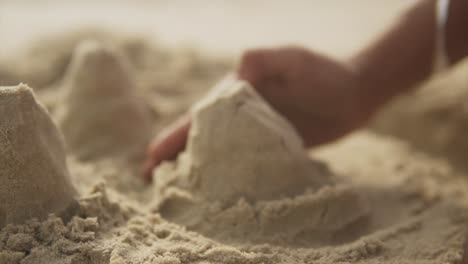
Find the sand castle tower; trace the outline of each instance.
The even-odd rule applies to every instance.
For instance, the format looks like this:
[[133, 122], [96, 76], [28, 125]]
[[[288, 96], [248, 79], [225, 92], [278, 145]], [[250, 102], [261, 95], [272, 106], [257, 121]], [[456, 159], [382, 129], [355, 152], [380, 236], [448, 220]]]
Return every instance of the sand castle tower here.
[[15, 87], [0, 87], [0, 227], [9, 223], [20, 223], [30, 218], [44, 218], [50, 213], [56, 213], [67, 217], [77, 202], [73, 198], [77, 195], [70, 181], [66, 163], [62, 137], [46, 111], [36, 100], [31, 89], [25, 85], [20, 85]]
[[205, 234], [217, 236], [224, 234], [231, 239], [237, 236], [255, 236], [262, 237], [272, 235], [278, 236], [281, 232], [292, 239], [297, 235], [312, 230], [321, 232], [338, 230], [368, 214], [365, 201], [351, 188], [335, 183], [335, 177], [323, 164], [308, 159], [301, 138], [290, 123], [267, 104], [247, 82], [229, 79], [219, 84], [210, 95], [194, 107], [192, 124], [186, 151], [180, 155], [177, 162], [165, 164], [155, 171], [156, 190], [163, 198], [158, 208], [163, 216]]
[[238, 81], [226, 80], [215, 87], [212, 93], [194, 107], [194, 121], [191, 129], [186, 153], [181, 157], [190, 167], [191, 173], [185, 174], [179, 180], [180, 184], [192, 188], [207, 198], [226, 201], [230, 201], [243, 197], [250, 200], [265, 199], [302, 192], [307, 188], [317, 188], [330, 181], [329, 176], [322, 172], [322, 166], [307, 159], [302, 140], [288, 121], [273, 111], [248, 84]]
[[78, 46], [75, 51], [64, 81], [64, 102], [59, 113], [59, 123], [66, 140], [66, 144], [70, 151], [81, 159], [90, 159], [109, 156], [118, 153], [127, 153], [140, 152], [146, 148], [146, 144], [150, 137], [151, 130], [147, 110], [142, 99], [137, 96], [135, 90], [136, 86], [133, 80], [129, 66], [123, 57], [114, 49], [93, 41], [85, 41]]

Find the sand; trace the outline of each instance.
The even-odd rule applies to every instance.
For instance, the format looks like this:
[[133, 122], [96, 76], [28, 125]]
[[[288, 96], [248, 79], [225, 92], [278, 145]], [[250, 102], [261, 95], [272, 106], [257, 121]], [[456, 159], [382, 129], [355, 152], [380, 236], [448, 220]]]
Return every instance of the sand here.
[[[98, 42], [86, 41], [77, 46], [63, 81], [63, 103], [58, 110], [58, 122], [66, 140], [69, 151], [75, 154], [79, 159], [84, 160], [96, 159], [113, 155], [133, 155], [144, 152], [151, 134], [149, 110], [143, 99], [137, 93], [136, 84], [127, 61], [114, 49], [104, 46]], [[114, 117], [119, 117], [118, 123]]]
[[20, 85], [16, 87], [1, 87], [0, 92], [0, 114], [3, 118], [0, 127], [0, 146], [1, 152], [0, 161], [2, 165], [0, 171], [1, 184], [0, 191], [0, 198], [2, 202], [0, 208], [0, 227], [13, 223], [21, 223], [33, 217], [44, 219], [50, 213], [57, 213], [67, 219], [76, 205], [75, 196], [77, 196], [76, 191], [71, 184], [69, 172], [65, 160], [65, 154], [62, 137], [44, 108], [36, 100], [31, 89], [25, 85]]
[[[397, 136], [410, 142], [417, 148], [421, 149], [436, 156], [449, 159], [457, 168], [468, 173], [468, 164], [465, 158], [468, 154], [468, 141], [465, 140], [468, 129], [468, 109], [466, 103], [468, 96], [468, 60], [464, 60], [456, 67], [445, 74], [438, 76], [426, 84], [424, 89], [416, 90], [412, 93], [408, 95], [402, 95], [389, 105], [371, 125], [374, 130], [383, 134], [389, 134]], [[425, 130], [425, 134], [420, 132]]]
[[[7, 98], [0, 108], [3, 128], [11, 122], [26, 124], [26, 129], [8, 135], [8, 141], [22, 144], [1, 154], [2, 163], [14, 168], [17, 160], [11, 158], [8, 153], [29, 154], [26, 166], [16, 166], [22, 170], [0, 170], [0, 195], [7, 195], [0, 204], [8, 219], [0, 230], [0, 263], [75, 263], [347, 263], [466, 263], [468, 187], [466, 175], [448, 159], [431, 155], [403, 140], [365, 130], [327, 147], [308, 154], [293, 127], [261, 98], [248, 83], [226, 78], [191, 109], [194, 120], [187, 148], [174, 162], [166, 162], [156, 170], [154, 184], [146, 187], [138, 177], [144, 150], [136, 146], [143, 145], [162, 127], [188, 108], [233, 68], [230, 59], [216, 58], [192, 50], [163, 47], [140, 38], [104, 33], [82, 33], [51, 37], [61, 52], [38, 56], [17, 55], [15, 64], [0, 63], [0, 71], [12, 86], [24, 81], [34, 88], [35, 95], [24, 85], [0, 89], [0, 99]], [[45, 62], [44, 71], [20, 66], [37, 60]], [[32, 195], [35, 202], [50, 205], [45, 211], [31, 205]], [[69, 202], [77, 201], [77, 206], [62, 213]], [[30, 49], [45, 49], [50, 39]], [[133, 43], [131, 49], [121, 43]], [[63, 62], [51, 68], [55, 60]], [[41, 101], [49, 110], [45, 110], [37, 101]], [[48, 56], [61, 57], [51, 61]], [[23, 119], [16, 113], [25, 113]], [[64, 144], [58, 128], [64, 136]]]

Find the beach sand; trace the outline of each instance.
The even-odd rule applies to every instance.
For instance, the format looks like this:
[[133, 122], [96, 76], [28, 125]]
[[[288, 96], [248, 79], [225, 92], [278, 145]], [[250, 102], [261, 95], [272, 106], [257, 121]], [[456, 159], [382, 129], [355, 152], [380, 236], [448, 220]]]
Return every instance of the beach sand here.
[[[463, 147], [460, 135], [467, 132], [461, 122], [468, 112], [458, 112], [459, 118], [433, 118], [440, 109], [452, 110], [453, 101], [421, 93], [420, 98], [428, 98], [416, 112], [408, 110], [405, 119], [390, 109], [411, 109], [412, 103], [398, 101], [378, 117], [373, 125], [333, 144], [307, 153], [292, 126], [245, 83], [223, 79], [235, 68], [232, 57], [220, 57], [193, 49], [166, 46], [143, 37], [89, 30], [43, 38], [20, 53], [0, 62], [0, 75], [6, 88], [0, 88], [1, 144], [0, 197], [6, 201], [0, 204], [0, 264], [126, 263], [466, 263], [468, 187], [466, 171], [452, 157], [463, 160]], [[175, 161], [165, 163], [154, 172], [155, 180], [150, 186], [144, 184], [140, 175], [147, 142], [164, 126], [192, 107], [204, 95], [204, 99], [193, 107], [194, 123], [186, 150]], [[444, 151], [450, 148], [451, 157], [431, 150], [442, 148], [425, 129], [442, 126], [454, 140], [445, 140]], [[428, 126], [412, 126], [404, 133], [395, 128], [421, 119]], [[424, 134], [423, 149], [412, 133]], [[217, 82], [216, 92], [209, 92]]]
[[[2, 109], [2, 150], [10, 146], [10, 152], [2, 152], [2, 161], [10, 169], [0, 171], [0, 194], [9, 204], [0, 211], [4, 227], [0, 231], [0, 263], [328, 263], [465, 263], [467, 186], [465, 173], [447, 159], [426, 153], [407, 141], [366, 129], [332, 145], [307, 153], [293, 127], [255, 93], [249, 84], [225, 79], [191, 110], [195, 118], [187, 149], [175, 162], [166, 162], [155, 171], [155, 181], [147, 187], [140, 177], [145, 144], [150, 140], [153, 133], [185, 111], [234, 68], [232, 59], [212, 57], [194, 50], [168, 48], [138, 37], [94, 31], [69, 33], [40, 41], [32, 49], [50, 46], [52, 39], [56, 48], [48, 57], [42, 53], [38, 59], [49, 67], [40, 70], [26, 67], [39, 64], [33, 56], [17, 60], [29, 60], [30, 64], [5, 64], [0, 68], [12, 83], [26, 79], [32, 91], [25, 85], [1, 89]], [[45, 139], [23, 141], [47, 133]], [[396, 123], [395, 118], [388, 114], [387, 124]], [[52, 157], [67, 158], [67, 166]], [[74, 207], [61, 214], [64, 208], [76, 202]], [[28, 128], [40, 124], [41, 132]], [[377, 131], [391, 131], [389, 124]], [[53, 159], [39, 159], [47, 152]], [[27, 158], [26, 163], [15, 162], [21, 158]], [[22, 133], [7, 133], [19, 128]], [[49, 207], [54, 200], [62, 202]], [[16, 153], [13, 160], [7, 153]], [[460, 128], [454, 120], [453, 127]]]

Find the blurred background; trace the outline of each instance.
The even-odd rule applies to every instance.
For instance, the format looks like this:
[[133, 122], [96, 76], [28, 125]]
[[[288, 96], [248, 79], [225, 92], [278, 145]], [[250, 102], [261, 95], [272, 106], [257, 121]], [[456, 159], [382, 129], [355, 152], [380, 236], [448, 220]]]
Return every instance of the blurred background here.
[[7, 0], [0, 0], [0, 19], [1, 53], [8, 53], [13, 48], [20, 47], [41, 34], [65, 31], [85, 26], [98, 26], [106, 29], [144, 33], [151, 37], [170, 44], [179, 43], [193, 45], [211, 52], [237, 54], [250, 47], [279, 45], [284, 44], [301, 44], [337, 56], [346, 56], [359, 47], [378, 32], [397, 16], [401, 9], [411, 1], [403, 0], [389, 0], [385, 1], [365, 0], [344, 1], [340, 0], [297, 0], [293, 1], [273, 0], [208, 0], [186, 1], [180, 0], [170, 1], [166, 0], [148, 1], [65, 1], [39, 0], [35, 1]]

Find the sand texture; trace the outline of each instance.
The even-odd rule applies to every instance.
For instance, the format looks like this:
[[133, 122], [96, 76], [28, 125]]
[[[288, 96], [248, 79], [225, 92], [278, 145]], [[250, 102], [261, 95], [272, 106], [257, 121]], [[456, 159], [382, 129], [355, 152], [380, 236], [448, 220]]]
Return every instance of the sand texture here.
[[467, 103], [468, 97], [468, 60], [465, 60], [452, 70], [430, 81], [423, 89], [415, 90], [412, 94], [400, 96], [385, 109], [375, 120], [372, 125], [372, 128], [379, 133], [394, 135], [411, 142], [414, 146], [434, 155], [449, 159], [458, 169], [468, 172], [468, 163], [465, 161], [468, 154], [468, 141], [465, 139], [468, 132], [468, 107]]
[[[224, 76], [233, 70], [231, 58], [216, 58], [189, 48], [166, 47], [139, 37], [92, 31], [82, 31], [48, 38], [31, 45], [31, 50], [9, 56], [11, 61], [0, 61], [0, 77], [13, 86], [25, 81], [36, 91], [23, 85], [0, 88], [0, 264], [91, 264], [263, 263], [396, 263], [467, 263], [467, 237], [468, 177], [449, 157], [429, 154], [412, 141], [394, 137], [387, 125], [385, 136], [365, 129], [335, 144], [309, 152], [291, 124], [265, 102], [248, 83]], [[166, 124], [197, 102], [191, 109], [193, 121], [185, 151], [174, 161], [166, 162], [154, 171], [155, 180], [149, 187], [140, 179], [145, 144]], [[444, 119], [440, 124], [455, 128], [458, 121]], [[390, 114], [385, 124], [395, 124]]]
[[37, 101], [31, 89], [25, 85], [20, 85], [16, 87], [1, 87], [0, 92], [0, 115], [2, 119], [0, 126], [0, 177], [1, 181], [0, 192], [1, 205], [0, 210], [0, 227], [12, 223], [21, 223], [33, 217], [44, 219], [49, 213], [70, 214], [76, 204], [75, 198], [76, 192], [71, 183], [68, 169], [65, 160], [65, 154], [62, 137], [50, 118], [46, 110]]

